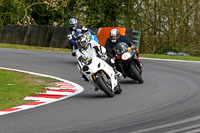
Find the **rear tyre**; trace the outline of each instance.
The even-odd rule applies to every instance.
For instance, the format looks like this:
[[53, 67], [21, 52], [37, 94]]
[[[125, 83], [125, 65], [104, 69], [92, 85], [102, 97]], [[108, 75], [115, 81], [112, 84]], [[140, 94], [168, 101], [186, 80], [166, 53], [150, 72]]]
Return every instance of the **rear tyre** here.
[[98, 84], [102, 91], [104, 91], [105, 94], [109, 97], [113, 97], [114, 96], [114, 92], [112, 91], [111, 87], [108, 86], [104, 78], [102, 76], [96, 79], [96, 83]]
[[132, 77], [135, 81], [136, 80], [141, 84], [144, 82], [140, 74], [134, 65], [132, 65], [134, 64], [130, 65], [130, 69], [131, 79]]

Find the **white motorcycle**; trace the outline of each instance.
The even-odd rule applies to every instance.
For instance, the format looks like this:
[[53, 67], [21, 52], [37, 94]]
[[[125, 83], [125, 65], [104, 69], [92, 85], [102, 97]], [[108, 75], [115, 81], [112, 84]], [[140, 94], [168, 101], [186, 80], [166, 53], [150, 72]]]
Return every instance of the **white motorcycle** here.
[[103, 60], [102, 59], [97, 57], [98, 56], [93, 56], [90, 58], [85, 58], [81, 61], [78, 61], [78, 65], [79, 69], [81, 69], [83, 74], [87, 77], [90, 82], [91, 83], [98, 89], [102, 90], [108, 97], [112, 97], [116, 94], [120, 94], [122, 91], [122, 90], [119, 83], [114, 71], [112, 67]]

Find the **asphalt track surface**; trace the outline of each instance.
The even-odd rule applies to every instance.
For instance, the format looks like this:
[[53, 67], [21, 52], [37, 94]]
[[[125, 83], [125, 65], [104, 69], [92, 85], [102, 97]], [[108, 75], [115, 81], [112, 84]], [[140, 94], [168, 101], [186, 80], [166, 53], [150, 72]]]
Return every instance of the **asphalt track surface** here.
[[80, 78], [78, 69], [76, 66], [75, 58], [69, 53], [42, 52], [6, 49], [2, 48], [0, 50], [0, 66], [5, 67], [18, 69], [56, 76], [79, 84], [84, 87], [85, 90], [80, 94], [70, 98], [43, 106], [27, 110], [0, 116], [0, 133], [72, 133], [70, 132], [79, 133], [176, 133], [180, 132], [191, 133], [195, 133], [200, 132], [200, 63], [172, 62], [168, 61], [141, 60], [144, 64], [144, 74], [143, 72], [144, 84], [139, 84], [129, 79], [124, 79], [120, 82], [123, 89], [123, 93], [112, 98], [107, 98], [103, 92], [99, 91], [95, 92], [93, 86]]

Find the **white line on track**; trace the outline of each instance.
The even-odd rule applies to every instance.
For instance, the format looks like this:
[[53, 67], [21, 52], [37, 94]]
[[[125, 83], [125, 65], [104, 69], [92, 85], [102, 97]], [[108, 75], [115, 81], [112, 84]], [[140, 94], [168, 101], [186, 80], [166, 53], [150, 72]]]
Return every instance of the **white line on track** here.
[[132, 132], [129, 133], [141, 133], [151, 131], [160, 129], [169, 127], [174, 126], [181, 124], [182, 124], [195, 121], [198, 120], [200, 120], [200, 116], [197, 116], [193, 117], [179, 121], [174, 122], [162, 125], [157, 126], [144, 129]]
[[[200, 128], [200, 124], [192, 125], [191, 126], [186, 126], [187, 127], [181, 128], [181, 129], [176, 129], [172, 131], [163, 132], [163, 133], [177, 133], [177, 132], [181, 132], [182, 133], [187, 131], [187, 133], [190, 133], [191, 131], [194, 131], [195, 130], [195, 131], [198, 130], [199, 131]], [[190, 130], [188, 131], [188, 130]], [[190, 131], [190, 132], [189, 131]], [[197, 133], [197, 132], [196, 133]]]
[[140, 59], [149, 60], [161, 61], [165, 61], [178, 62], [191, 63], [200, 63], [200, 61], [192, 61], [180, 60], [166, 59], [162, 59], [150, 58], [146, 58], [140, 57]]

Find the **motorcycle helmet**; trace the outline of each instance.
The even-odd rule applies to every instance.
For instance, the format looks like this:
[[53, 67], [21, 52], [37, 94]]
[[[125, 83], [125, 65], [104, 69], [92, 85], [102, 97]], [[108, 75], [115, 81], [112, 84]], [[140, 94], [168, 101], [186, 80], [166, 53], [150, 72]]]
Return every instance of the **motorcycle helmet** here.
[[69, 21], [70, 27], [74, 30], [76, 30], [78, 23], [77, 19], [73, 18], [72, 17]]
[[124, 42], [119, 42], [121, 43], [117, 43], [114, 48], [114, 49], [118, 55], [122, 55], [124, 53], [128, 51], [128, 47], [130, 47]]
[[80, 48], [86, 50], [87, 49], [89, 45], [88, 44], [88, 40], [86, 35], [82, 34], [81, 33], [78, 37], [77, 43]]
[[116, 43], [120, 36], [120, 33], [118, 29], [112, 29], [110, 32], [110, 38], [111, 42]]

